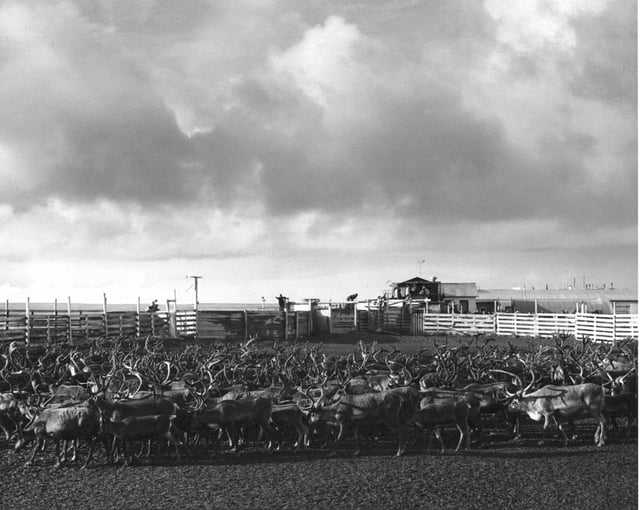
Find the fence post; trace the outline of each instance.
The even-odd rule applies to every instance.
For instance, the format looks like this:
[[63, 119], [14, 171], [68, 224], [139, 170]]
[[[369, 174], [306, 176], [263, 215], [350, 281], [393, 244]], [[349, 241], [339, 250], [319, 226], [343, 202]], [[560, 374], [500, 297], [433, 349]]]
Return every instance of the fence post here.
[[103, 293], [103, 310], [104, 324], [105, 336], [108, 336], [109, 332], [108, 325], [107, 304], [107, 298], [106, 293]]
[[[88, 340], [89, 336], [89, 320], [88, 316], [85, 316], [85, 327], [84, 325], [85, 340]], [[81, 328], [82, 326], [82, 312], [80, 309], [79, 314], [79, 322]]]
[[26, 308], [25, 313], [26, 311], [25, 339], [27, 344], [29, 344], [31, 339], [31, 320], [30, 303], [30, 299], [31, 298], [27, 297], [26, 304]]
[[[53, 328], [53, 336], [54, 340], [57, 340], [58, 322], [58, 302], [57, 298], [54, 298], [54, 307]], [[50, 343], [51, 339], [50, 337], [47, 342]], [[51, 337], [51, 331], [48, 336]]]
[[141, 337], [141, 315], [140, 317], [141, 309], [141, 301], [139, 296], [137, 297], [136, 314], [136, 337]]
[[249, 333], [248, 322], [248, 313], [247, 309], [243, 309], [243, 338], [245, 341], [248, 340]]
[[284, 341], [286, 342], [288, 338], [289, 314], [285, 306], [285, 310], [283, 311], [284, 315]]
[[9, 308], [9, 302], [8, 298], [5, 302], [5, 320], [4, 329], [8, 334], [9, 328], [9, 321], [10, 317]]
[[67, 298], [67, 305], [68, 327], [68, 334], [67, 332], [69, 344], [72, 345], [73, 343], [72, 319], [71, 314], [71, 300], [69, 295]]
[[353, 306], [354, 312], [353, 321], [355, 330], [358, 331], [357, 311], [357, 305], [355, 301], [354, 300]]
[[295, 325], [295, 340], [297, 341], [299, 338], [299, 313], [297, 310], [295, 313], [294, 311]]

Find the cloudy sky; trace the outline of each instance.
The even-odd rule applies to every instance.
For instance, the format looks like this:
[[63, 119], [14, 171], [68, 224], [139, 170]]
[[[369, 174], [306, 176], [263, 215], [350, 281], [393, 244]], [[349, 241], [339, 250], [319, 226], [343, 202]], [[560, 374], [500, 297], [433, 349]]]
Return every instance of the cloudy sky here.
[[561, 287], [569, 280], [636, 288], [638, 263], [637, 86], [637, 16], [635, 0], [393, 0], [375, 1], [316, 0], [62, 1], [0, 1], [0, 299], [43, 301], [64, 300], [101, 302], [103, 291], [111, 302], [162, 301], [176, 293], [179, 303], [193, 300], [188, 275], [201, 275], [200, 301], [273, 302], [276, 295], [342, 300], [354, 292], [374, 298], [392, 282], [420, 275], [445, 281], [475, 281], [480, 288]]

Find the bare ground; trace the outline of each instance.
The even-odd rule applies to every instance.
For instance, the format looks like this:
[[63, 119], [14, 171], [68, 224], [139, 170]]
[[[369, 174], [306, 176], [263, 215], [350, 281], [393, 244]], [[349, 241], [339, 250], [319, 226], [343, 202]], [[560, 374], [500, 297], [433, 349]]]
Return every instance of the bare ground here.
[[[618, 439], [597, 450], [590, 442], [593, 427], [589, 427], [575, 446], [563, 447], [557, 439], [544, 446], [536, 446], [537, 432], [518, 445], [501, 442], [464, 452], [426, 453], [424, 442], [410, 448], [404, 457], [394, 458], [395, 444], [387, 442], [370, 445], [360, 457], [353, 457], [350, 441], [342, 445], [334, 458], [325, 450], [265, 453], [251, 446], [236, 456], [227, 452], [204, 451], [183, 461], [142, 459], [139, 465], [120, 467], [107, 466], [102, 451], [88, 470], [80, 470], [78, 461], [54, 471], [52, 447], [30, 467], [23, 466], [29, 452], [1, 451], [0, 468], [5, 483], [0, 496], [1, 508], [51, 509], [56, 508], [107, 509], [130, 508], [238, 508], [420, 508], [461, 509], [562, 507], [568, 509], [614, 508], [618, 509], [637, 508], [637, 442]], [[445, 438], [450, 449], [455, 442], [455, 437], [450, 433]]]

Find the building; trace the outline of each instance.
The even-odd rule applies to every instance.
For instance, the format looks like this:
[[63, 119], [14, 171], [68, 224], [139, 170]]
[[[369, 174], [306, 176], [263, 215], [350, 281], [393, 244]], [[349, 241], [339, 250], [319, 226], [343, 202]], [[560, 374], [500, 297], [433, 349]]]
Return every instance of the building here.
[[402, 300], [418, 307], [428, 307], [428, 313], [477, 313], [476, 301], [478, 294], [476, 283], [453, 283], [439, 282], [435, 276], [431, 281], [419, 277], [415, 277], [405, 281], [393, 284], [389, 300]]
[[625, 289], [602, 288], [596, 289], [546, 289], [542, 290], [525, 288], [510, 289], [478, 290], [477, 305], [478, 311], [482, 313], [507, 312], [532, 313], [552, 313], [556, 314], [569, 313], [638, 314], [638, 296], [636, 292]]

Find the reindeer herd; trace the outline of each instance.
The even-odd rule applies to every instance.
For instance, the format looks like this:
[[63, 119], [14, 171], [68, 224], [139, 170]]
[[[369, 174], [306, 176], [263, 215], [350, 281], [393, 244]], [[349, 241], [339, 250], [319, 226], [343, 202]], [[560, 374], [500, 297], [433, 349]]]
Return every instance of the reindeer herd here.
[[0, 427], [7, 456], [32, 444], [28, 465], [40, 454], [45, 456], [47, 443], [55, 443], [55, 467], [76, 458], [78, 445], [89, 446], [82, 468], [89, 464], [97, 447], [104, 448], [107, 462], [127, 464], [150, 454], [188, 458], [216, 448], [227, 448], [237, 453], [249, 441], [257, 441], [269, 452], [289, 445], [294, 451], [307, 448], [336, 450], [336, 446], [348, 433], [353, 435], [356, 455], [362, 450], [361, 438], [371, 441], [395, 440], [399, 457], [427, 431], [429, 452], [434, 435], [444, 452], [442, 428], [459, 431], [455, 451], [483, 445], [487, 424], [502, 429], [505, 440], [519, 440], [521, 419], [544, 421], [541, 444], [552, 426], [557, 427], [566, 445], [574, 436], [575, 419], [587, 418], [595, 424], [594, 444], [603, 447], [609, 428], [615, 434], [622, 433], [617, 419], [625, 418], [627, 438], [637, 417], [637, 342], [633, 339], [606, 345], [559, 334], [553, 342], [521, 349], [480, 336], [464, 340], [434, 339], [432, 344], [411, 354], [359, 341], [348, 356], [325, 355], [322, 345], [300, 344], [259, 348], [256, 337], [239, 344], [224, 343], [168, 349], [160, 338], [99, 338], [82, 347], [65, 345], [37, 346], [12, 342], [0, 356]]

